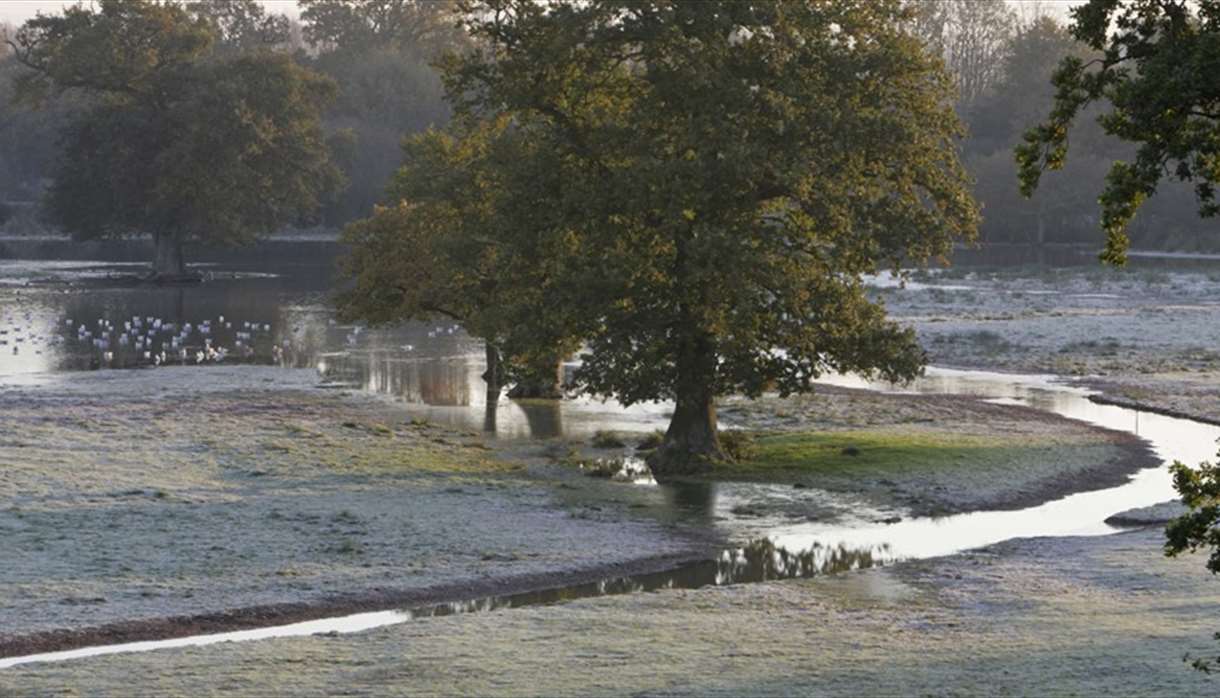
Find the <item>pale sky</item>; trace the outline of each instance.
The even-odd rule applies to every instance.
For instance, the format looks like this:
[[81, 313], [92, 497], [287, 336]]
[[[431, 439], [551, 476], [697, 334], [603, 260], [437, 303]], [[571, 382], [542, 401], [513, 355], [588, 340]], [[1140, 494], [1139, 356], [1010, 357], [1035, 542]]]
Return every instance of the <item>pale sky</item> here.
[[[14, 25], [19, 25], [40, 11], [46, 14], [58, 13], [63, 7], [78, 4], [74, 1], [64, 0], [0, 0], [0, 23], [10, 23]], [[300, 14], [295, 0], [260, 0], [271, 12], [286, 14], [296, 17]]]
[[[0, 0], [0, 23], [9, 23], [19, 25], [39, 11], [46, 13], [57, 13], [63, 6], [77, 4], [67, 0]], [[1009, 4], [1019, 11], [1025, 6], [1026, 10], [1038, 5], [1050, 14], [1066, 18], [1066, 9], [1085, 0], [1008, 0]], [[295, 0], [260, 0], [271, 11], [296, 17], [299, 13]]]
[[[0, 23], [8, 23], [18, 25], [34, 16], [35, 12], [51, 13], [58, 12], [66, 5], [76, 5], [76, 1], [70, 0], [0, 0]], [[1067, 20], [1069, 7], [1080, 4], [1086, 0], [1007, 0], [1016, 12], [1038, 10]], [[282, 13], [291, 17], [299, 16], [300, 11], [296, 5], [296, 0], [260, 0], [270, 11]]]

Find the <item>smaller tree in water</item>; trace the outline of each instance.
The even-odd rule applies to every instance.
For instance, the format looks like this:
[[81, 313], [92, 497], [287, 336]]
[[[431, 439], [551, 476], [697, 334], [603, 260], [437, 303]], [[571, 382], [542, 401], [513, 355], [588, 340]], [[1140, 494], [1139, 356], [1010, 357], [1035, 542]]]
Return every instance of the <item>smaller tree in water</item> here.
[[81, 240], [147, 234], [155, 238], [154, 279], [175, 279], [185, 275], [184, 241], [241, 244], [300, 220], [318, 206], [320, 196], [341, 184], [338, 172], [330, 163], [318, 115], [334, 95], [333, 83], [296, 65], [288, 56], [264, 50], [245, 52], [215, 51], [218, 26], [211, 16], [193, 14], [183, 3], [152, 3], [133, 0], [102, 0], [95, 6], [68, 6], [61, 15], [36, 17], [23, 26], [12, 43], [17, 58], [28, 70], [16, 81], [20, 97], [36, 103], [51, 91], [81, 91], [88, 102], [70, 121], [63, 134], [63, 151], [46, 203], [52, 221]]
[[404, 161], [387, 190], [386, 205], [377, 207], [371, 217], [349, 224], [342, 237], [353, 248], [342, 264], [355, 283], [338, 298], [344, 317], [375, 323], [441, 318], [460, 322], [467, 333], [486, 341], [488, 406], [496, 401], [505, 385], [514, 384], [510, 397], [561, 397], [559, 363], [579, 347], [573, 319], [558, 307], [547, 308], [546, 299], [561, 276], [552, 272], [555, 263], [575, 254], [569, 239], [547, 239], [532, 232], [545, 226], [545, 210], [532, 207], [538, 189], [554, 186], [562, 170], [530, 138], [530, 134], [504, 118], [455, 122], [443, 131], [431, 130], [403, 142]]

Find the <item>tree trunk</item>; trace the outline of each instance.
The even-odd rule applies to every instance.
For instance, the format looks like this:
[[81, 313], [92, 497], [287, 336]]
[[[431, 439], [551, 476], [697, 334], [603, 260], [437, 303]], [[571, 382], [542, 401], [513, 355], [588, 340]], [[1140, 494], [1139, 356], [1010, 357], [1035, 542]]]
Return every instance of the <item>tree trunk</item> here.
[[540, 363], [536, 366], [526, 367], [508, 393], [508, 397], [515, 399], [560, 399], [563, 395], [562, 385], [563, 369], [563, 357], [557, 357]]
[[729, 460], [719, 440], [713, 383], [715, 358], [708, 340], [694, 339], [687, 342], [679, 357], [675, 409], [662, 444], [648, 456], [647, 462], [658, 481], [668, 477], [699, 474], [710, 471], [715, 463]]
[[498, 403], [502, 387], [502, 370], [500, 356], [498, 349], [493, 343], [485, 342], [486, 369], [482, 376], [486, 383], [486, 396], [488, 404]]
[[171, 279], [183, 277], [185, 273], [185, 268], [182, 251], [182, 241], [179, 233], [156, 233], [154, 237], [155, 251], [153, 275], [155, 279]]
[[486, 383], [484, 426], [484, 431], [494, 434], [497, 430], [497, 411], [498, 403], [502, 389], [502, 368], [498, 348], [490, 342], [485, 342], [486, 369], [482, 376]]
[[524, 413], [531, 437], [537, 439], [550, 439], [564, 436], [563, 427], [563, 414], [561, 404], [556, 401], [539, 402], [522, 404], [517, 407]]
[[719, 440], [716, 413], [713, 397], [705, 390], [702, 394], [680, 395], [662, 444], [648, 456], [647, 461], [658, 481], [668, 477], [700, 474], [710, 471], [716, 462], [728, 460]]
[[494, 435], [497, 431], [497, 423], [498, 395], [496, 400], [490, 400], [486, 402], [484, 414], [483, 431]]

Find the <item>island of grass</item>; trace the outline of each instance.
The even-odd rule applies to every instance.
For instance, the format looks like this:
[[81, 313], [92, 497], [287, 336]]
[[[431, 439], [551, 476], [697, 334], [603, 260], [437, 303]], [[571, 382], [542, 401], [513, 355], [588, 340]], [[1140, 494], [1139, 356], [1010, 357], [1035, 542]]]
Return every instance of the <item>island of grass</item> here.
[[1075, 492], [1121, 485], [1135, 471], [1158, 463], [1144, 442], [1131, 434], [1101, 428], [1023, 406], [996, 404], [960, 396], [894, 395], [827, 387], [812, 395], [783, 399], [733, 400], [722, 410], [726, 423], [734, 427], [721, 433], [734, 461], [719, 466], [709, 475], [710, 479], [780, 483], [862, 495], [877, 506], [904, 509], [914, 515], [937, 515], [984, 509], [1025, 507]]

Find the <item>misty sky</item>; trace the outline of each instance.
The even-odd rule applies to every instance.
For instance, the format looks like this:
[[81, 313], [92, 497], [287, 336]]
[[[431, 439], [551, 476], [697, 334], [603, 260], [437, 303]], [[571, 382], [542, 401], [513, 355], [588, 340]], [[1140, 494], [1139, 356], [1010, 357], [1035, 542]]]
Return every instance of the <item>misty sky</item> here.
[[[0, 0], [0, 23], [6, 22], [17, 25], [34, 16], [36, 12], [41, 11], [45, 13], [57, 13], [64, 5], [75, 5], [76, 1], [64, 0]], [[295, 0], [260, 0], [271, 11], [295, 16], [299, 14]]]
[[[75, 4], [75, 2], [64, 0], [0, 0], [0, 23], [6, 22], [18, 25], [41, 10], [45, 13], [56, 12], [64, 6]], [[1023, 4], [1028, 9], [1036, 5], [1065, 18], [1067, 8], [1085, 0], [1009, 0], [1009, 3], [1019, 10]], [[271, 11], [297, 16], [299, 12], [295, 0], [260, 0]]]

